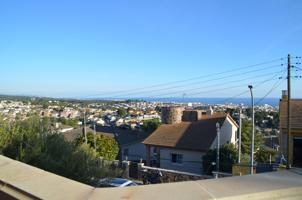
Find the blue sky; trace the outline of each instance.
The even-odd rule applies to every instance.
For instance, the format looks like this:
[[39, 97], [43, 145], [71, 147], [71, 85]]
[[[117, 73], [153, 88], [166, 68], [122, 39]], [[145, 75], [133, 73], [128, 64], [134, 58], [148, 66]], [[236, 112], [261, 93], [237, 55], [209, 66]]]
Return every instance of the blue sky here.
[[[0, 86], [0, 94], [24, 94], [59, 97], [70, 97], [103, 96], [104, 92], [128, 90], [150, 86], [155, 84], [187, 79], [220, 72], [265, 61], [283, 57], [290, 53], [294, 56], [302, 56], [302, 1], [273, 0], [245, 1], [182, 1], [178, 0], [144, 1], [91, 1], [62, 0], [56, 1], [28, 1], [1, 0], [0, 5], [0, 67], [1, 71]], [[181, 88], [164, 90], [164, 86], [157, 87], [161, 92], [148, 93], [149, 89], [136, 96], [150, 96], [172, 92], [177, 97], [185, 93], [190, 97], [191, 89], [221, 83], [221, 86], [212, 86], [213, 90], [230, 86], [226, 84], [231, 80], [241, 79], [240, 73], [226, 79], [209, 81], [205, 84], [206, 77], [198, 79], [200, 83]], [[277, 71], [286, 68], [282, 66], [249, 74], [256, 78], [262, 74], [273, 73], [256, 81], [252, 78], [246, 82], [237, 82], [243, 84], [243, 88], [224, 89], [217, 92], [203, 93], [204, 89], [193, 91], [201, 93], [193, 97], [227, 97], [235, 95], [239, 92], [246, 90], [245, 85], [269, 78]], [[293, 80], [293, 97], [302, 98], [302, 79]], [[273, 85], [275, 81], [271, 81], [254, 90], [257, 97], [261, 97], [267, 93]], [[279, 97], [282, 89], [286, 88], [286, 84], [282, 84], [267, 96], [272, 97]], [[277, 65], [286, 62], [281, 60], [263, 66]]]

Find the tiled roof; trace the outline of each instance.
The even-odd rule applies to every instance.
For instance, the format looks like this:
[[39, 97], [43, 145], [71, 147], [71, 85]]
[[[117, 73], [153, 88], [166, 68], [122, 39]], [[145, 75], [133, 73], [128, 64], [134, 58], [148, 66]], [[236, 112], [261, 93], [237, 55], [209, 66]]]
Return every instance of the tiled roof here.
[[[302, 129], [302, 99], [292, 99], [290, 103], [291, 103], [291, 128], [298, 129]], [[287, 101], [285, 100], [281, 100], [279, 105], [280, 119], [280, 128], [287, 128]]]
[[205, 118], [201, 120], [196, 121], [192, 122], [183, 122], [175, 124], [163, 124], [146, 139], [145, 139], [143, 143], [149, 145], [159, 146], [166, 147], [181, 149], [193, 150], [198, 151], [207, 151], [211, 146], [213, 142], [216, 137], [216, 125], [217, 121], [221, 126], [229, 115], [223, 114], [224, 115], [216, 115]]

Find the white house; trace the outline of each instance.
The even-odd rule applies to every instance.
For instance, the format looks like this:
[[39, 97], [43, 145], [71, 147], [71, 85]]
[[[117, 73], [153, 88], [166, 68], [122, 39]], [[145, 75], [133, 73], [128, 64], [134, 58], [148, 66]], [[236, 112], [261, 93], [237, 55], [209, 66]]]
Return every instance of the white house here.
[[158, 167], [199, 174], [204, 174], [207, 170], [202, 168], [202, 158], [209, 149], [217, 148], [217, 132], [216, 123], [219, 123], [220, 127], [220, 144], [223, 145], [229, 143], [236, 144], [236, 134], [238, 126], [234, 120], [227, 114], [211, 114], [196, 118], [196, 120], [188, 121], [183, 121], [172, 124], [163, 124], [142, 142], [146, 145], [147, 159], [147, 165], [149, 164], [152, 156], [151, 148], [156, 147]]

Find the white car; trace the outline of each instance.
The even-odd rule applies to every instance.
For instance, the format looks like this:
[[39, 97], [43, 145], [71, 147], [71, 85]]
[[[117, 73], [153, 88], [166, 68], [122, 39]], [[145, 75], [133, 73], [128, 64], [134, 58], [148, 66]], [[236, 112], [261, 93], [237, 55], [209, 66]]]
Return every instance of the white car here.
[[132, 181], [127, 179], [117, 178], [104, 178], [106, 179], [102, 179], [98, 182], [97, 186], [100, 187], [124, 187], [133, 186], [137, 186], [138, 184]]

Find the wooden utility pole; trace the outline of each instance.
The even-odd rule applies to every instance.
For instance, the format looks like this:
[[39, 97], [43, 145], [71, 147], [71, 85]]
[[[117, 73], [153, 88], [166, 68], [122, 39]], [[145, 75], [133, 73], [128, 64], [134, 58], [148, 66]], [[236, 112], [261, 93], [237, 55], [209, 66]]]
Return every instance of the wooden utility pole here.
[[291, 165], [290, 164], [290, 142], [291, 136], [290, 138], [291, 130], [291, 108], [290, 104], [291, 98], [291, 58], [290, 54], [288, 54], [287, 69], [287, 90], [288, 94], [287, 107], [287, 142], [287, 163], [286, 168], [289, 169], [290, 169]]

